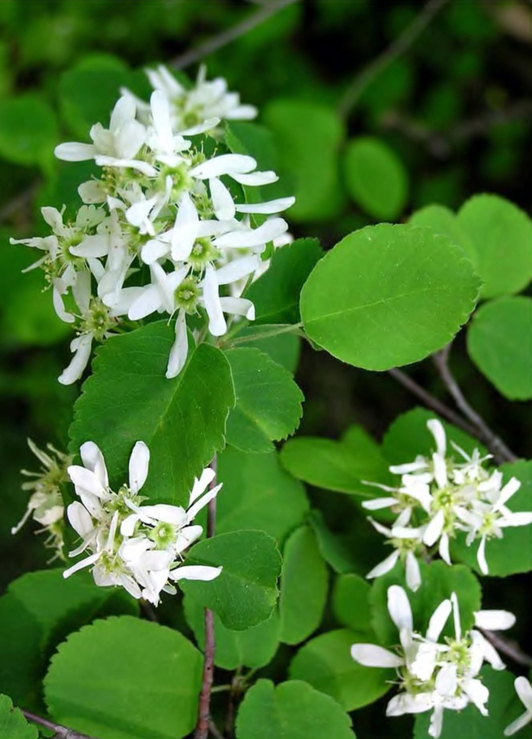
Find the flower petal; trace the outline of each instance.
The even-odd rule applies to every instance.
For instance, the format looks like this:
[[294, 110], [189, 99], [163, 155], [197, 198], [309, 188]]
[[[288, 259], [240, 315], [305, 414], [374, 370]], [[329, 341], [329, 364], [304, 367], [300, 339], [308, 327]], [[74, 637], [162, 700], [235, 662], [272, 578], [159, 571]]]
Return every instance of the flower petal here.
[[395, 668], [404, 665], [404, 660], [403, 658], [380, 646], [371, 644], [355, 644], [351, 646], [351, 657], [358, 663], [368, 667]]
[[149, 449], [143, 441], [138, 441], [133, 448], [129, 461], [129, 482], [131, 491], [136, 495], [144, 484], [148, 475], [150, 455]]

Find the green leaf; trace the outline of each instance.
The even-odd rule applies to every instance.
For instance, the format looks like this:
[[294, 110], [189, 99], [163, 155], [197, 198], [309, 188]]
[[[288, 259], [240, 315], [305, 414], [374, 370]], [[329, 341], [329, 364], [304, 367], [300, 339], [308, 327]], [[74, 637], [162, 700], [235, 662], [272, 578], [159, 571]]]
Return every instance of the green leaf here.
[[337, 621], [344, 626], [359, 632], [372, 632], [369, 598], [371, 588], [369, 582], [357, 574], [349, 573], [338, 576], [335, 581], [332, 593], [332, 610]]
[[296, 203], [290, 211], [290, 218], [295, 222], [317, 222], [327, 220], [338, 213], [342, 205], [342, 196], [338, 173], [339, 151], [344, 135], [344, 126], [339, 116], [333, 108], [312, 102], [292, 99], [272, 101], [264, 110], [264, 119], [268, 127], [273, 131], [279, 154], [279, 160], [294, 178], [295, 186]]
[[429, 228], [438, 233], [446, 235], [456, 244], [462, 247], [470, 259], [474, 262], [475, 258], [475, 251], [471, 240], [466, 232], [460, 224], [455, 213], [445, 206], [437, 204], [432, 204], [424, 207], [412, 214], [408, 222], [414, 226]]
[[246, 292], [246, 297], [254, 303], [256, 315], [255, 324], [295, 324], [300, 321], [299, 304], [300, 292], [305, 282], [312, 270], [323, 255], [318, 239], [306, 238], [297, 240], [274, 251], [269, 268], [258, 280], [252, 283]]
[[273, 539], [262, 531], [240, 531], [224, 534], [200, 542], [191, 549], [187, 557], [187, 564], [223, 566], [221, 574], [215, 579], [209, 582], [195, 581], [180, 581], [180, 587], [191, 599], [218, 614], [225, 627], [234, 630], [244, 630], [257, 625], [270, 617], [278, 596], [277, 581], [281, 568], [281, 557]]
[[308, 638], [320, 625], [325, 607], [328, 588], [328, 570], [321, 554], [315, 534], [308, 525], [296, 530], [286, 542], [283, 552], [283, 562], [281, 578], [281, 588], [279, 602], [279, 611], [281, 622], [281, 641], [287, 644], [297, 644]]
[[178, 739], [187, 735], [195, 726], [202, 671], [202, 658], [197, 649], [180, 633], [155, 623], [124, 616], [100, 621], [73, 634], [58, 649], [45, 680], [45, 698], [51, 715], [57, 722], [101, 739]]
[[357, 559], [356, 554], [353, 550], [353, 543], [350, 538], [333, 533], [325, 524], [322, 511], [318, 510], [311, 510], [310, 523], [317, 537], [318, 544], [322, 555], [325, 560], [332, 568], [336, 573], [348, 573], [357, 569]]
[[[399, 564], [389, 573], [375, 580], [371, 588], [370, 599], [372, 614], [372, 623], [376, 634], [383, 644], [392, 646], [398, 643], [397, 629], [389, 615], [387, 607], [387, 591], [392, 584], [400, 584], [406, 591], [413, 611], [414, 627], [418, 632], [425, 634], [431, 617], [438, 606], [454, 592], [458, 598], [462, 630], [467, 631], [474, 626], [474, 613], [481, 609], [481, 590], [478, 580], [468, 567], [461, 565], [449, 566], [442, 561], [434, 561], [429, 564], [420, 561], [422, 585], [416, 592], [410, 591], [405, 583], [404, 568]], [[446, 636], [454, 634], [451, 617], [442, 633]]]
[[324, 633], [306, 643], [297, 653], [290, 664], [289, 675], [291, 679], [299, 679], [309, 683], [315, 688], [331, 696], [347, 711], [351, 711], [373, 702], [390, 690], [390, 680], [393, 676], [392, 671], [365, 667], [354, 661], [349, 650], [354, 643], [368, 643], [368, 637], [347, 629], [343, 629]]
[[301, 314], [305, 328], [310, 338], [338, 359], [363, 368], [379, 371], [418, 361], [447, 344], [473, 310], [479, 287], [479, 281], [463, 251], [443, 235], [407, 225], [380, 224], [368, 227], [347, 236], [317, 264], [306, 283], [301, 294]]
[[268, 452], [274, 449], [273, 440], [283, 439], [293, 433], [299, 424], [302, 413], [301, 405], [304, 397], [289, 371], [274, 362], [267, 355], [255, 348], [240, 348], [227, 351], [226, 356], [230, 363], [236, 396], [236, 406], [230, 413], [227, 424], [227, 442], [243, 451], [254, 452]]
[[36, 93], [26, 93], [15, 97], [0, 101], [0, 157], [19, 165], [25, 166], [46, 165], [53, 157], [53, 148], [58, 140], [58, 129], [55, 115], [49, 104]]
[[35, 726], [27, 722], [24, 716], [18, 708], [14, 708], [11, 699], [5, 695], [0, 695], [0, 739], [38, 739], [38, 732]]
[[471, 239], [476, 255], [474, 263], [484, 283], [481, 290], [482, 297], [488, 298], [517, 293], [528, 285], [532, 277], [532, 223], [526, 214], [511, 202], [494, 195], [483, 194], [474, 196], [465, 203], [458, 214], [458, 222]]
[[[267, 620], [258, 625], [243, 631], [234, 631], [225, 627], [219, 617], [215, 614], [214, 621], [214, 628], [216, 649], [214, 661], [216, 666], [226, 670], [235, 670], [242, 667], [258, 669], [268, 664], [274, 656], [279, 644], [280, 621], [275, 611]], [[203, 650], [204, 646], [204, 608], [197, 602], [185, 595], [184, 602], [185, 615], [188, 623], [193, 630], [199, 647]]]
[[[532, 530], [530, 526], [507, 527], [503, 529], [503, 535], [501, 539], [493, 538], [489, 539], [486, 545], [486, 555], [490, 576], [499, 577], [505, 577], [514, 574], [532, 571]], [[511, 464], [505, 464], [500, 468], [503, 473], [503, 485], [513, 476], [521, 481], [521, 487], [507, 502], [506, 507], [514, 512], [532, 512], [532, 461], [521, 461]], [[465, 546], [465, 537], [461, 536], [454, 544], [452, 548], [452, 556], [457, 557], [475, 570], [480, 572], [477, 560], [477, 553], [479, 540], [474, 541], [469, 548]]]
[[[482, 681], [489, 690], [490, 695], [488, 704], [489, 716], [483, 716], [473, 704], [469, 704], [464, 710], [458, 712], [448, 710], [444, 711], [443, 729], [439, 739], [503, 739], [505, 728], [524, 712], [523, 706], [516, 694], [513, 683], [515, 676], [506, 671], [496, 671], [487, 665], [480, 673]], [[430, 739], [429, 732], [430, 712], [416, 717], [414, 739]], [[512, 736], [518, 739], [530, 739], [530, 727], [526, 727]]]
[[190, 349], [187, 364], [178, 376], [171, 380], [166, 379], [165, 374], [169, 353], [174, 340], [173, 329], [164, 321], [149, 324], [128, 334], [109, 339], [99, 350], [93, 366], [94, 373], [85, 383], [74, 410], [74, 421], [70, 429], [71, 451], [75, 454], [83, 442], [91, 440], [97, 443], [104, 454], [113, 484], [120, 486], [125, 481], [129, 456], [136, 441], [143, 440], [150, 448], [151, 457], [149, 475], [142, 492], [152, 500], [186, 506], [193, 480], [212, 459], [215, 452], [223, 448], [225, 425], [229, 410], [234, 404], [234, 393], [229, 364], [221, 351], [203, 343], [196, 349]]
[[256, 123], [241, 121], [226, 122], [226, 143], [231, 152], [240, 154], [251, 155], [257, 162], [259, 170], [277, 170], [278, 164], [278, 154], [276, 149], [272, 132], [268, 128]]
[[375, 490], [364, 484], [363, 480], [386, 482], [390, 479], [386, 463], [376, 442], [359, 427], [352, 427], [340, 441], [336, 441], [313, 437], [301, 437], [288, 441], [283, 447], [281, 453], [281, 463], [295, 477], [319, 488], [356, 495], [362, 498], [371, 498], [376, 496]]
[[301, 524], [308, 513], [309, 505], [303, 485], [285, 472], [281, 466], [277, 452], [265, 454], [256, 454], [242, 452], [228, 446], [217, 458], [218, 481], [223, 483], [223, 487], [217, 499], [217, 533], [224, 533], [246, 529], [258, 529], [264, 531], [279, 542], [283, 542], [288, 533]]
[[355, 203], [372, 216], [380, 220], [394, 220], [402, 213], [408, 197], [408, 177], [405, 167], [395, 151], [382, 141], [373, 137], [363, 136], [348, 142], [343, 160], [346, 183], [348, 191]]
[[[462, 448], [466, 453], [471, 454], [475, 448], [479, 449], [482, 455], [486, 455], [486, 450], [480, 442], [442, 419], [432, 411], [417, 407], [397, 417], [388, 429], [383, 439], [382, 450], [390, 465], [397, 465], [414, 461], [417, 455], [430, 456], [435, 450], [435, 441], [426, 424], [430, 420], [436, 418], [443, 424], [449, 442], [453, 442]], [[447, 453], [451, 457], [455, 456], [461, 460], [458, 453], [454, 451], [452, 445], [448, 443]]]
[[243, 347], [248, 346], [252, 348], [256, 348], [269, 355], [272, 360], [284, 367], [294, 375], [298, 364], [301, 346], [301, 341], [299, 336], [294, 333], [283, 333], [262, 337], [269, 332], [269, 326], [248, 326], [238, 331], [239, 346]]
[[512, 400], [528, 400], [532, 398], [532, 299], [528, 297], [509, 297], [485, 304], [476, 313], [468, 331], [467, 342], [470, 357], [479, 369], [495, 386], [504, 396]]
[[290, 680], [275, 686], [271, 681], [261, 679], [248, 691], [238, 713], [236, 725], [236, 739], [326, 739], [355, 739], [355, 735], [351, 728], [351, 721], [348, 715], [342, 711], [337, 702], [303, 682]]

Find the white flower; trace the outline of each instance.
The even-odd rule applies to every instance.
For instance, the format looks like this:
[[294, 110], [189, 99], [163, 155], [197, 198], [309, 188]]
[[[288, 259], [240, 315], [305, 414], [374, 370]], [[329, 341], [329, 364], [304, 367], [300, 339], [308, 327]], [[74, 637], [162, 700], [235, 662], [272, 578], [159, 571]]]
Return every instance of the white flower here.
[[532, 721], [532, 687], [530, 682], [525, 677], [521, 676], [516, 678], [514, 683], [516, 691], [521, 701], [525, 707], [525, 713], [513, 722], [505, 729], [504, 734], [506, 736], [510, 736], [516, 733], [525, 726]]
[[129, 463], [129, 482], [116, 492], [111, 490], [104, 458], [96, 444], [87, 441], [80, 449], [83, 465], [69, 466], [68, 472], [80, 500], [71, 504], [67, 509], [68, 520], [83, 541], [69, 556], [75, 556], [88, 551], [88, 555], [64, 573], [65, 578], [85, 567], [91, 567], [95, 583], [101, 586], [122, 586], [135, 598], [143, 597], [157, 606], [162, 591], [175, 593], [175, 587], [169, 582], [184, 579], [212, 580], [220, 574], [222, 568], [182, 565], [183, 553], [202, 535], [202, 526], [191, 525], [195, 515], [218, 494], [221, 484], [205, 492], [215, 476], [211, 469], [204, 470], [200, 480], [196, 480], [190, 496], [189, 509], [165, 504], [144, 505], [140, 492], [146, 481], [149, 469], [149, 448], [140, 441], [135, 444]]
[[[421, 586], [421, 577], [419, 565], [416, 555], [416, 552], [420, 545], [420, 541], [419, 536], [416, 536], [414, 529], [409, 530], [413, 534], [406, 537], [396, 535], [395, 530], [387, 528], [370, 518], [368, 519], [377, 531], [387, 537], [394, 550], [388, 557], [372, 569], [367, 575], [368, 579], [371, 579], [382, 576], [393, 569], [399, 560], [404, 561], [406, 578], [408, 586], [411, 590], [415, 591]], [[406, 523], [405, 519], [409, 516], [409, 510], [403, 512], [402, 517], [402, 521]]]

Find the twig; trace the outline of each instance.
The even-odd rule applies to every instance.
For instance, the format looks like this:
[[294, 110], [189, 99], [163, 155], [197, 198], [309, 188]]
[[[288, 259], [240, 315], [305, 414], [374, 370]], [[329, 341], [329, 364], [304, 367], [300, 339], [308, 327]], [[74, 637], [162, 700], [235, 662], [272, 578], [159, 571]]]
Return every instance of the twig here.
[[494, 432], [490, 428], [484, 420], [470, 405], [464, 396], [448, 365], [451, 344], [446, 347], [432, 356], [433, 360], [443, 382], [452, 396], [457, 406], [464, 415], [477, 429], [477, 436], [488, 448], [492, 452], [497, 463], [508, 462], [515, 462], [518, 458]]
[[30, 721], [54, 732], [55, 732], [53, 739], [93, 739], [93, 738], [76, 731], [54, 723], [46, 719], [40, 717], [24, 709], [20, 709], [24, 716]]
[[489, 630], [481, 629], [480, 630], [496, 649], [510, 658], [516, 663], [528, 667], [532, 667], [532, 657], [525, 653], [517, 642], [506, 639], [497, 633]]
[[1, 223], [7, 220], [22, 208], [30, 203], [37, 191], [40, 183], [34, 183], [22, 191], [0, 208], [0, 223]]
[[243, 20], [239, 23], [217, 35], [209, 39], [202, 44], [176, 57], [167, 64], [177, 70], [183, 69], [199, 61], [205, 57], [226, 46], [264, 22], [279, 11], [299, 1], [300, 0], [277, 0], [261, 7], [257, 12]]
[[224, 737], [216, 725], [211, 719], [209, 722], [209, 731], [215, 739], [225, 739]]
[[143, 599], [139, 601], [141, 612], [145, 615], [146, 619], [154, 622], [158, 622], [157, 614], [155, 610], [150, 602]]
[[[214, 672], [215, 639], [214, 632], [214, 613], [209, 609], [204, 609], [204, 660], [202, 686], [199, 702], [197, 722], [193, 739], [207, 739], [210, 727], [210, 708], [211, 692], [213, 684]], [[207, 516], [207, 538], [213, 537], [215, 532], [216, 512], [216, 497], [208, 503]], [[212, 489], [216, 484], [216, 455], [210, 465], [215, 474], [209, 488]]]
[[475, 436], [477, 435], [477, 430], [444, 403], [427, 391], [410, 377], [410, 376], [398, 369], [392, 369], [388, 371], [390, 375], [417, 397], [429, 408], [433, 410], [441, 416], [449, 421], [469, 434]]
[[346, 90], [340, 102], [339, 109], [344, 116], [349, 113], [364, 91], [382, 71], [407, 50], [416, 40], [437, 14], [449, 0], [430, 0], [412, 22], [394, 42], [356, 77]]

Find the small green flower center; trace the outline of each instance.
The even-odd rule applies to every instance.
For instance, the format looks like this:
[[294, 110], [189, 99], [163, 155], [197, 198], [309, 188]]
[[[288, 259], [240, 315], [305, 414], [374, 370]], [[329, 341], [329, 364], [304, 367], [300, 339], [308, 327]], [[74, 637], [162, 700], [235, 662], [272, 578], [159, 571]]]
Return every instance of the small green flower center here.
[[176, 308], [185, 310], [189, 314], [194, 312], [196, 308], [200, 294], [200, 290], [196, 279], [192, 277], [189, 277], [184, 279], [175, 291], [174, 295]]
[[209, 238], [200, 238], [195, 242], [188, 260], [193, 266], [196, 271], [200, 271], [209, 263], [216, 260], [220, 257], [220, 253], [213, 245]]
[[166, 522], [159, 522], [152, 530], [149, 535], [149, 538], [154, 541], [158, 549], [165, 549], [169, 546], [174, 543], [177, 535], [177, 527]]

